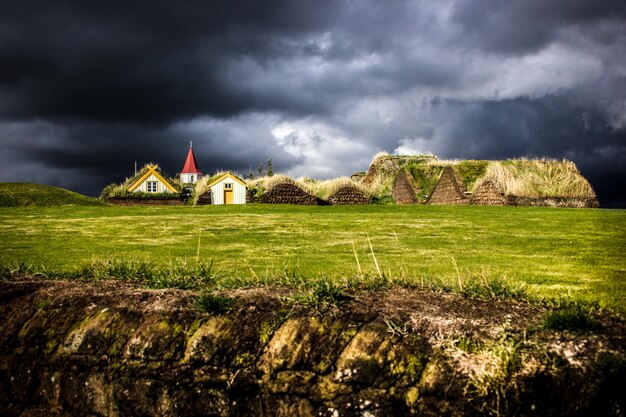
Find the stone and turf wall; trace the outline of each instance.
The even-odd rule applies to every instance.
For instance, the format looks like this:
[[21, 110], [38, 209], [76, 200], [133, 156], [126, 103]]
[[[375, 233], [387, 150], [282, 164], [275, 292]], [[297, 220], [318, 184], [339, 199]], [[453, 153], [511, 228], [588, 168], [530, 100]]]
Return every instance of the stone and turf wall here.
[[273, 204], [287, 204], [310, 205], [317, 205], [318, 203], [316, 197], [310, 194], [294, 184], [288, 182], [284, 182], [276, 185], [270, 190], [262, 195], [261, 200], [262, 203]]
[[322, 310], [283, 304], [276, 290], [249, 289], [232, 293], [236, 304], [230, 312], [220, 314], [194, 309], [193, 293], [179, 290], [147, 290], [121, 282], [41, 281], [25, 279], [13, 282], [0, 281], [0, 384], [0, 411], [3, 416], [122, 416], [127, 415], [196, 416], [468, 416], [493, 414], [522, 416], [607, 415], [626, 406], [622, 390], [625, 382], [624, 321], [613, 321], [592, 336], [536, 330], [544, 309], [527, 303], [471, 300], [443, 293], [401, 290], [360, 293], [338, 306]]
[[185, 203], [179, 196], [172, 198], [157, 198], [153, 199], [147, 198], [118, 197], [110, 197], [105, 199], [106, 202], [110, 204], [124, 206], [135, 206], [139, 205], [156, 206], [176, 206], [185, 205]]

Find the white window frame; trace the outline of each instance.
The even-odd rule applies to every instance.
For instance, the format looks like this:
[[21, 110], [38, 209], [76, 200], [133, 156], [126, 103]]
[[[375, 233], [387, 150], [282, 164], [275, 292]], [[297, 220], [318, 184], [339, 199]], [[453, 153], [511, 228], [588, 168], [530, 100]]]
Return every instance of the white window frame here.
[[148, 193], [156, 193], [158, 188], [157, 183], [157, 181], [147, 181], [146, 184], [146, 188]]

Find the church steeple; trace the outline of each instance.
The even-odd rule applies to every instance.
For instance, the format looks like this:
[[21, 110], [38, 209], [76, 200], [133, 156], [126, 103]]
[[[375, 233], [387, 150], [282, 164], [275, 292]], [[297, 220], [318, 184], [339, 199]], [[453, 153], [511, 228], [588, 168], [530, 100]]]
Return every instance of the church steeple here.
[[190, 145], [186, 160], [180, 176], [182, 183], [194, 183], [202, 176], [202, 172], [199, 168], [192, 146], [192, 141], [190, 141]]

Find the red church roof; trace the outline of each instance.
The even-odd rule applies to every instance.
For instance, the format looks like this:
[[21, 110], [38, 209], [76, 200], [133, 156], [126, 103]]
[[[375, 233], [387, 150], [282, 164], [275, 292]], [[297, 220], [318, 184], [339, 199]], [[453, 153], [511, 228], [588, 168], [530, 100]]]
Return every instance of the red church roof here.
[[191, 146], [190, 146], [188, 154], [183, 168], [181, 172], [181, 174], [201, 174], [200, 170]]

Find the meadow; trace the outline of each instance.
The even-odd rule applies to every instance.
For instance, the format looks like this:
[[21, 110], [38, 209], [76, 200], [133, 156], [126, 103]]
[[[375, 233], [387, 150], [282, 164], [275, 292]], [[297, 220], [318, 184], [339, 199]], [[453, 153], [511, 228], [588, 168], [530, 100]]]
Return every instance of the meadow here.
[[358, 206], [316, 207], [272, 205], [246, 205], [242, 206], [152, 207], [81, 206], [0, 208], [0, 263], [6, 271], [16, 267], [55, 276], [75, 276], [88, 265], [127, 264], [163, 268], [202, 264], [209, 267], [218, 284], [229, 287], [262, 284], [297, 285], [308, 280], [325, 280], [356, 283], [374, 278], [393, 284], [417, 286], [438, 282], [443, 285], [463, 287], [464, 283], [496, 279], [510, 286], [521, 287], [533, 297], [552, 299], [566, 297], [620, 309], [626, 307], [626, 211], [463, 206]]

